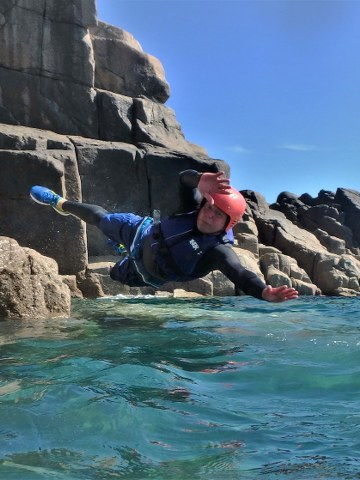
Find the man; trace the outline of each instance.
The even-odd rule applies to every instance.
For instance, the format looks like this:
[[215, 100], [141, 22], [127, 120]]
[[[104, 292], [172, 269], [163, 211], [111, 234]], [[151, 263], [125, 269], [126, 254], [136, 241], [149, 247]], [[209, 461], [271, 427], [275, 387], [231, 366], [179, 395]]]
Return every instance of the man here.
[[127, 256], [114, 265], [110, 274], [112, 278], [130, 286], [139, 286], [150, 285], [158, 287], [169, 281], [186, 281], [202, 277], [214, 270], [218, 270], [225, 274], [234, 284], [236, 289], [260, 299], [277, 302], [298, 298], [298, 293], [295, 289], [284, 286], [274, 288], [265, 284], [257, 275], [242, 267], [238, 257], [230, 245], [233, 241], [232, 228], [242, 217], [246, 208], [245, 199], [240, 193], [229, 185], [229, 180], [225, 178], [223, 172], [215, 173], [200, 173], [193, 170], [186, 170], [180, 174], [180, 181], [188, 207], [186, 213], [174, 215], [156, 220], [150, 217], [142, 217], [129, 213], [109, 213], [101, 207], [66, 200], [45, 187], [35, 186], [30, 189], [30, 196], [35, 202], [51, 206], [62, 215], [73, 215], [88, 223], [96, 226], [115, 244], [125, 246]]

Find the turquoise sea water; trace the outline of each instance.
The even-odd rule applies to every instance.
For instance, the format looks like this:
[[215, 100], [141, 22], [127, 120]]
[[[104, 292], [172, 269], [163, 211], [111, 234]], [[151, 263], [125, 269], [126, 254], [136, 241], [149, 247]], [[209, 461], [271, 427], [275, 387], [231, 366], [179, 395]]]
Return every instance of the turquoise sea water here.
[[322, 298], [304, 298], [283, 304], [270, 304], [246, 297], [184, 300], [149, 298], [112, 298], [74, 302], [73, 318], [38, 322], [0, 322], [0, 476], [1, 480], [73, 479], [135, 479], [178, 480], [202, 479], [211, 480], [234, 479], [360, 479], [360, 299]]

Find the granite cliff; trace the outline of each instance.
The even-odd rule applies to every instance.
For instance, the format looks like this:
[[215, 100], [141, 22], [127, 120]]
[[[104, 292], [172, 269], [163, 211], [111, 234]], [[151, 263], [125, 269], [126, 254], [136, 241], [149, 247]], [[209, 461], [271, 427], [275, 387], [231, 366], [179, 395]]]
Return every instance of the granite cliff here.
[[[97, 20], [95, 0], [3, 0], [0, 5], [0, 194], [1, 217], [0, 222], [1, 248], [0, 283], [15, 306], [19, 302], [8, 292], [21, 292], [21, 272], [31, 275], [29, 251], [35, 251], [57, 261], [60, 275], [54, 269], [55, 283], [61, 282], [76, 295], [81, 295], [77, 286], [89, 297], [109, 293], [130, 293], [139, 291], [112, 282], [107, 276], [109, 266], [117, 257], [102, 259], [110, 253], [102, 235], [75, 218], [64, 218], [31, 202], [27, 194], [32, 184], [43, 184], [70, 199], [99, 204], [111, 211], [130, 211], [140, 214], [150, 214], [154, 208], [166, 215], [182, 208], [177, 188], [177, 173], [187, 168], [207, 171], [230, 170], [224, 161], [210, 158], [204, 149], [187, 141], [173, 111], [165, 103], [171, 92], [159, 60], [145, 52], [135, 38], [125, 31]], [[295, 286], [304, 294], [360, 294], [360, 234], [359, 225], [360, 193], [339, 188], [336, 194], [322, 191], [315, 200], [306, 194], [299, 197], [284, 191], [275, 204], [269, 206], [257, 192], [244, 191], [249, 206], [246, 218], [236, 229], [237, 251], [243, 263], [273, 285], [286, 283]], [[233, 286], [215, 271], [206, 278], [180, 287], [203, 294], [233, 294]], [[40, 295], [35, 293], [23, 301], [35, 306]], [[5, 260], [14, 257], [14, 248], [25, 261], [16, 263]], [[49, 275], [51, 261], [45, 260], [46, 267], [42, 275]], [[27, 309], [13, 308], [15, 317]], [[3, 299], [5, 316], [12, 316]], [[43, 300], [40, 315], [48, 314]], [[168, 284], [163, 290], [173, 291], [176, 286]], [[36, 316], [38, 311], [34, 308], [26, 311]], [[59, 296], [65, 292], [58, 286]]]

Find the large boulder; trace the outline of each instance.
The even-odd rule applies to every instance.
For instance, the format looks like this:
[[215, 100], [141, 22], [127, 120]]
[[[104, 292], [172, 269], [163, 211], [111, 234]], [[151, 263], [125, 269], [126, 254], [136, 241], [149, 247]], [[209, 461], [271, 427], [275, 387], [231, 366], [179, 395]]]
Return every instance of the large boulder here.
[[302, 202], [309, 206], [312, 206], [325, 204], [330, 205], [334, 204], [336, 207], [335, 195], [333, 192], [325, 190], [320, 190], [317, 197], [313, 198], [312, 196], [307, 193], [302, 194], [299, 198]]
[[314, 295], [320, 293], [318, 288], [311, 280], [305, 271], [299, 267], [295, 259], [287, 255], [279, 253], [265, 253], [260, 258], [260, 268], [266, 279], [266, 283], [274, 287], [278, 287], [284, 285], [295, 288], [299, 291], [300, 295]]
[[323, 293], [331, 295], [333, 294], [337, 294], [338, 289], [342, 289], [351, 290], [358, 295], [360, 291], [359, 285], [360, 277], [360, 262], [350, 255], [322, 254], [318, 256], [314, 265], [313, 278], [314, 283], [321, 286]]
[[299, 265], [311, 276], [315, 258], [318, 253], [328, 253], [315, 236], [309, 232], [298, 227], [285, 217], [284, 213], [274, 210], [269, 210], [265, 213], [256, 217], [256, 221], [259, 232], [260, 241], [265, 244], [275, 246], [283, 253], [296, 259]]
[[103, 22], [98, 22], [98, 25], [90, 28], [91, 36], [94, 49], [96, 66], [95, 75], [95, 87], [132, 97], [144, 96], [158, 102], [164, 103], [169, 98], [169, 86], [165, 78], [164, 70], [159, 60], [143, 51], [140, 45], [131, 34], [119, 28], [107, 24]]
[[135, 140], [133, 130], [133, 119], [134, 115], [133, 100], [134, 98], [101, 90], [97, 90], [97, 103], [99, 119], [99, 137], [103, 140], [130, 143], [135, 143]]
[[360, 216], [360, 192], [353, 190], [340, 188], [336, 190], [335, 201], [340, 204], [345, 214], [345, 223], [351, 230], [358, 248], [360, 245], [360, 224], [359, 220]]
[[[0, 122], [16, 125], [22, 125], [51, 130], [59, 133], [88, 136], [96, 138], [98, 134], [98, 128], [95, 98], [95, 90], [78, 84], [38, 76], [6, 69], [0, 66]], [[79, 112], [82, 113], [79, 119]]]
[[[234, 285], [224, 274], [219, 271], [215, 271], [210, 273], [207, 277], [213, 284], [213, 295], [220, 296], [231, 296], [235, 294], [243, 294], [242, 290], [236, 290]], [[247, 250], [238, 247], [234, 247], [234, 250], [238, 257], [241, 265], [248, 270], [254, 273], [264, 281], [264, 277], [260, 269], [256, 258], [254, 254]]]
[[258, 230], [253, 216], [250, 207], [247, 207], [247, 208], [240, 222], [236, 224], [233, 228], [234, 237], [238, 234], [243, 234], [258, 235]]
[[147, 99], [134, 99], [134, 141], [137, 143], [147, 143], [194, 156], [205, 156], [207, 151], [203, 148], [198, 146], [187, 141], [182, 133], [180, 124], [177, 122], [174, 111], [170, 108]]
[[358, 262], [355, 258], [345, 255], [337, 255], [329, 253], [326, 249], [313, 234], [296, 226], [291, 222], [279, 211], [269, 210], [261, 216], [257, 216], [256, 220], [259, 231], [260, 239], [263, 243], [274, 246], [287, 255], [295, 258], [298, 264], [307, 274], [311, 278], [312, 282], [316, 285], [326, 294], [334, 294], [335, 290], [340, 287], [353, 289], [359, 293], [357, 266]]
[[235, 236], [236, 242], [236, 244], [238, 247], [251, 252], [252, 253], [258, 258], [259, 252], [258, 235], [243, 233], [239, 233]]
[[97, 23], [96, 14], [95, 0], [67, 0], [67, 2], [59, 2], [55, 0], [2, 0], [0, 7], [0, 18], [1, 22], [0, 37], [1, 50], [0, 54], [1, 66], [8, 69], [39, 76], [73, 81], [92, 86], [94, 77], [94, 62], [91, 41], [87, 28]]
[[[82, 201], [85, 203], [99, 205], [111, 213], [129, 212], [141, 215], [149, 214], [150, 210], [148, 184], [145, 163], [140, 151], [132, 144], [99, 141], [82, 138], [71, 137], [76, 147], [78, 166], [82, 189]], [[95, 226], [87, 225], [88, 248], [90, 256], [105, 255], [109, 252], [104, 235]]]
[[269, 210], [269, 206], [264, 196], [262, 195], [258, 192], [250, 190], [241, 190], [242, 195], [245, 197], [247, 204], [251, 210], [254, 217], [254, 219], [256, 215], [260, 215], [263, 213], [267, 212]]
[[276, 203], [271, 205], [270, 207], [276, 210], [283, 212], [288, 219], [297, 225], [299, 222], [299, 214], [304, 213], [308, 207], [300, 200], [298, 196], [290, 192], [284, 191], [278, 195]]
[[16, 239], [21, 244], [32, 248], [47, 256], [54, 258], [59, 263], [61, 274], [72, 274], [84, 269], [87, 263], [87, 251], [85, 231], [84, 225], [77, 218], [60, 216], [50, 207], [39, 206], [29, 199], [29, 188], [34, 185], [43, 185], [72, 200], [81, 200], [80, 180], [74, 147], [67, 137], [44, 131], [23, 127], [0, 125], [0, 147], [6, 148], [1, 151], [0, 161], [2, 174], [0, 178], [0, 206], [2, 214], [0, 218], [0, 226], [2, 234]]
[[147, 176], [142, 152], [133, 145], [119, 142], [108, 142], [76, 137], [71, 137], [76, 149], [78, 167], [82, 189], [83, 203], [97, 204], [112, 212], [131, 212], [139, 214], [148, 213], [150, 209]]
[[184, 170], [189, 169], [194, 169], [201, 172], [207, 171], [212, 172], [222, 171], [229, 172], [228, 165], [222, 161], [210, 158], [204, 155], [199, 155], [195, 156], [170, 150], [162, 147], [158, 147], [143, 143], [142, 147], [146, 165], [147, 179], [149, 187], [150, 213], [155, 209], [159, 210], [163, 216], [172, 214], [176, 212], [184, 211], [183, 194], [181, 186], [179, 182], [179, 173]]
[[326, 232], [318, 228], [313, 231], [314, 235], [318, 238], [322, 245], [326, 247], [329, 252], [341, 255], [342, 254], [346, 253], [346, 245], [344, 240], [330, 235]]
[[218, 271], [213, 271], [204, 278], [209, 281], [213, 284], [213, 296], [232, 296], [235, 294], [235, 290], [234, 285], [222, 272]]
[[315, 205], [315, 200], [311, 195], [307, 193], [304, 193], [298, 197], [301, 202], [302, 202], [306, 205], [311, 206]]
[[241, 265], [248, 270], [254, 273], [260, 278], [264, 281], [264, 277], [263, 274], [260, 269], [258, 262], [258, 260], [255, 255], [251, 252], [247, 250], [240, 247], [233, 247], [233, 249], [238, 257]]
[[319, 191], [318, 194], [317, 198], [315, 200], [317, 204], [326, 204], [330, 205], [336, 203], [335, 196], [334, 192], [322, 189], [322, 190]]
[[346, 246], [350, 248], [354, 247], [353, 236], [351, 229], [343, 224], [344, 220], [344, 214], [332, 206], [322, 204], [311, 207], [306, 211], [301, 212], [299, 215], [300, 221], [300, 225], [315, 233], [317, 229], [323, 230], [330, 236], [343, 240]]
[[[271, 205], [271, 208], [282, 212], [291, 221], [300, 227], [304, 228], [317, 235], [325, 246], [329, 245], [330, 249], [335, 253], [339, 253], [333, 241], [318, 234], [319, 230], [323, 231], [332, 238], [336, 238], [344, 242], [347, 248], [353, 248], [357, 245], [354, 244], [352, 231], [348, 226], [344, 225], [345, 215], [342, 210], [341, 205], [336, 202], [335, 196], [332, 192], [321, 190], [316, 199], [308, 198], [307, 193], [300, 197], [288, 192], [283, 192], [279, 195], [275, 204]], [[306, 201], [305, 203], [300, 199], [302, 198]]]
[[180, 125], [177, 121], [173, 110], [156, 102], [146, 99], [133, 98], [131, 97], [98, 89], [97, 92], [97, 104], [99, 116], [99, 136], [102, 140], [131, 143], [136, 145], [149, 144], [166, 148], [172, 151], [197, 157], [207, 155], [205, 149], [189, 142], [185, 138]]
[[[52, 21], [56, 21], [68, 24], [72, 24], [84, 27], [88, 27], [97, 25], [96, 0], [68, 0], [65, 2], [60, 2], [57, 0], [46, 0], [46, 8], [44, 14], [44, 16]], [[27, 6], [29, 5], [29, 0], [23, 0], [17, 3], [21, 3]], [[30, 0], [31, 3], [37, 5], [42, 2], [37, 0]]]
[[2, 236], [0, 240], [0, 318], [19, 318], [69, 316], [70, 312], [70, 290], [58, 274], [57, 264], [53, 259], [45, 257], [32, 249], [20, 247], [14, 239]]
[[50, 129], [60, 133], [78, 134], [96, 137], [98, 129], [94, 89], [94, 71], [95, 67], [91, 40], [87, 27], [92, 24], [96, 24], [95, 0], [90, 0], [86, 3], [75, 0], [60, 3], [55, 0], [41, 0], [37, 1], [19, 0], [3, 0], [0, 6], [2, 25], [0, 32], [0, 43], [2, 47], [0, 51], [0, 122]]
[[258, 230], [253, 216], [250, 207], [248, 206], [240, 222], [236, 224], [233, 230], [234, 237], [235, 239], [235, 243], [238, 247], [251, 252], [258, 258], [259, 253]]

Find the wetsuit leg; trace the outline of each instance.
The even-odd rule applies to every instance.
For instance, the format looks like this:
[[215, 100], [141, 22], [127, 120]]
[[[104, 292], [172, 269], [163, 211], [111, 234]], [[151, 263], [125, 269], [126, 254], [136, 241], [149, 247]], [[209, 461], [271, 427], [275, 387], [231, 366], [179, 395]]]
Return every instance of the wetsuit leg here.
[[[113, 214], [107, 214], [102, 217], [98, 226], [101, 231], [110, 239], [114, 242], [123, 244], [128, 252], [130, 252], [132, 243], [138, 228], [144, 218], [130, 213], [115, 213]], [[131, 286], [142, 286], [146, 285], [138, 272], [133, 259], [128, 256], [112, 267], [110, 274], [111, 278]]]
[[100, 206], [69, 201], [65, 201], [62, 205], [63, 210], [75, 216], [89, 224], [96, 226], [109, 238], [116, 243], [123, 243], [128, 251], [130, 251], [130, 247], [138, 227], [143, 219], [143, 217], [129, 213], [110, 213], [101, 207]]
[[99, 229], [109, 238], [114, 242], [123, 244], [128, 252], [130, 252], [131, 246], [138, 227], [142, 221], [144, 217], [129, 213], [110, 213], [102, 216], [98, 225]]
[[108, 212], [100, 206], [75, 202], [69, 201], [68, 200], [62, 204], [62, 209], [67, 212], [71, 214], [92, 225], [99, 227], [100, 222], [102, 218], [106, 216]]
[[[63, 210], [79, 218], [87, 223], [97, 227], [110, 239], [115, 243], [120, 243], [125, 245], [127, 251], [130, 252], [130, 248], [138, 227], [144, 218], [130, 213], [116, 213], [112, 214], [108, 212], [100, 206], [69, 201], [65, 201], [62, 205]], [[114, 265], [111, 270], [110, 275], [112, 279], [119, 281], [130, 286], [143, 286], [147, 285], [138, 273], [133, 260], [128, 257], [125, 257]]]

